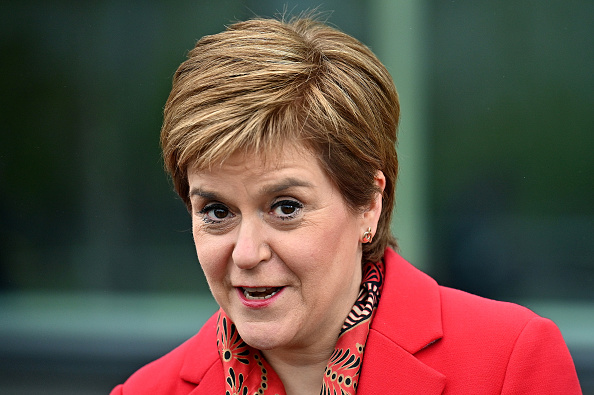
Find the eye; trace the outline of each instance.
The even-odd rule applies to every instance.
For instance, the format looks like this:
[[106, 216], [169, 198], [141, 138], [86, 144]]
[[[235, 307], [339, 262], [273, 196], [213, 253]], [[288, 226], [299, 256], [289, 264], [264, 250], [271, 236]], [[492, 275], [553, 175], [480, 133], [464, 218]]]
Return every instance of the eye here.
[[214, 204], [210, 204], [205, 206], [199, 213], [203, 215], [203, 221], [207, 223], [218, 223], [228, 218], [234, 216], [227, 207], [219, 203]]
[[275, 203], [273, 205], [270, 213], [283, 220], [295, 218], [302, 210], [303, 206], [300, 202], [293, 200], [283, 200]]

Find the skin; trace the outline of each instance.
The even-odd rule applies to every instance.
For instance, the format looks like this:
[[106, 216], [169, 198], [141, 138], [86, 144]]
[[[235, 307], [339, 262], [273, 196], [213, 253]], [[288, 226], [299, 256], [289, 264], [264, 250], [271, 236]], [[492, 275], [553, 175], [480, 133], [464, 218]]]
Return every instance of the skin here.
[[[349, 209], [339, 191], [324, 172], [312, 152], [300, 146], [287, 146], [276, 156], [265, 161], [259, 155], [239, 153], [232, 156], [221, 165], [207, 169], [188, 169], [192, 211], [192, 226], [197, 255], [215, 299], [236, 325], [244, 341], [255, 348], [260, 349], [282, 380], [287, 393], [319, 393], [325, 365], [332, 352], [343, 323], [358, 295], [361, 279], [361, 236], [369, 226], [375, 231], [381, 208], [381, 194], [369, 206], [356, 213]], [[237, 287], [283, 287], [265, 305], [256, 307], [247, 305]], [[376, 182], [382, 190], [385, 184], [384, 175], [378, 171]]]

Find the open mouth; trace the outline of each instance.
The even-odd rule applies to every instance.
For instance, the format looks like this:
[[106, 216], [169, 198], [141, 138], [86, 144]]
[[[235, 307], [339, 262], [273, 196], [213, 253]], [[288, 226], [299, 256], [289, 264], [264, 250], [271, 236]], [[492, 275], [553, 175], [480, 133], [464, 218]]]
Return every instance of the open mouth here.
[[270, 298], [280, 291], [283, 287], [266, 287], [248, 288], [242, 287], [243, 294], [247, 300], [261, 300]]

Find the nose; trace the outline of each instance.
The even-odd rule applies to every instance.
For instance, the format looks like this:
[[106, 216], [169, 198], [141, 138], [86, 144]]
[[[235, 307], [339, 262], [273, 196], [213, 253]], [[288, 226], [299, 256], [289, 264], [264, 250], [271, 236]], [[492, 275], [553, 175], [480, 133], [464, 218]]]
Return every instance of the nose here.
[[266, 242], [263, 232], [263, 227], [257, 219], [242, 222], [237, 231], [237, 236], [232, 254], [232, 258], [235, 265], [242, 269], [251, 269], [255, 267], [261, 262], [271, 259], [271, 251], [269, 246]]

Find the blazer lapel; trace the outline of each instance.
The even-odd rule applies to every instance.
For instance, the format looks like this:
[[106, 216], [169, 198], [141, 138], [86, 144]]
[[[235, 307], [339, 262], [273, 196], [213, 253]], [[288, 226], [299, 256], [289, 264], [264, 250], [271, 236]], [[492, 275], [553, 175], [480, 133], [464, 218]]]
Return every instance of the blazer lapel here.
[[365, 349], [361, 374], [357, 394], [364, 395], [381, 393], [408, 394], [442, 394], [447, 377], [420, 361], [415, 354], [439, 340], [443, 336], [441, 317], [441, 304], [438, 285], [433, 279], [416, 269], [393, 251], [388, 249], [385, 256], [385, 273], [384, 286], [379, 305], [372, 322]]
[[190, 340], [180, 373], [181, 380], [198, 385], [189, 395], [225, 394], [225, 379], [221, 362], [218, 353], [218, 349], [216, 343], [216, 323], [218, 314], [214, 314], [203, 326], [199, 334]]
[[386, 393], [393, 394], [413, 394], [434, 395], [442, 393], [445, 385], [445, 376], [419, 361], [416, 357], [398, 346], [381, 334], [372, 330], [369, 335], [365, 351], [363, 364], [357, 392], [358, 395], [366, 395]]
[[223, 370], [220, 361], [216, 361], [211, 367], [204, 375], [200, 381], [199, 384], [189, 395], [204, 395], [221, 394], [225, 394], [226, 389], [225, 384], [225, 378], [223, 374]]

